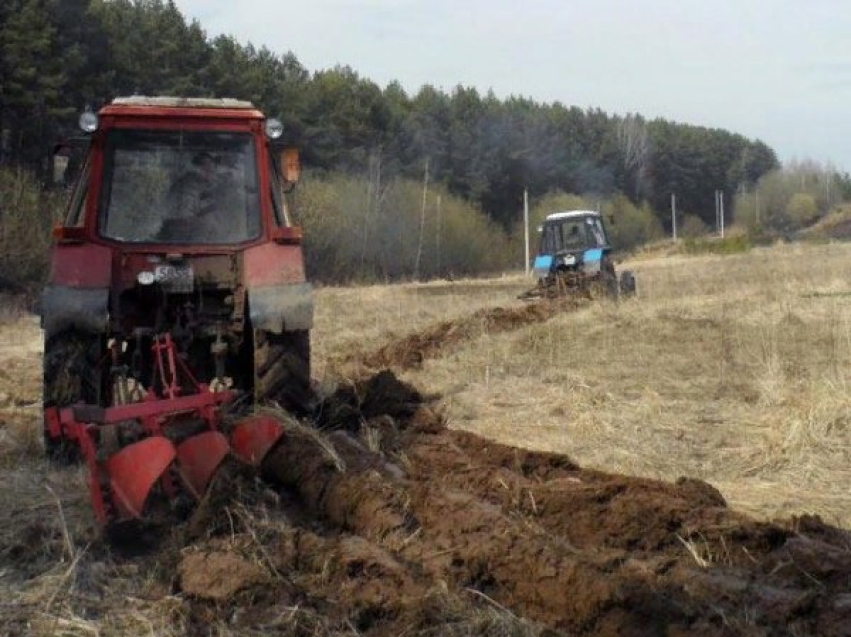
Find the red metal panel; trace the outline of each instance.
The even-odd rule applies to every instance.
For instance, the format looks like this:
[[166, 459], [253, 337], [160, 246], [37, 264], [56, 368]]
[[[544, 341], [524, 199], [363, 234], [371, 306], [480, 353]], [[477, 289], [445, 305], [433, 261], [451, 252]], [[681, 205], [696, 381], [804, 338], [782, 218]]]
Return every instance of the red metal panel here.
[[264, 119], [262, 113], [255, 109], [200, 108], [118, 105], [108, 105], [101, 109], [99, 113], [101, 120], [105, 118], [132, 118], [136, 120], [143, 120], [147, 118], [164, 118], [173, 121], [195, 119], [201, 118], [208, 121], [213, 120], [236, 120], [240, 121]]
[[279, 421], [270, 416], [254, 416], [241, 421], [234, 427], [231, 436], [231, 445], [235, 455], [245, 462], [255, 466], [260, 466], [265, 457], [281, 438], [284, 434], [284, 430]]
[[198, 122], [204, 122], [203, 126], [211, 125], [216, 126], [227, 125], [245, 128], [263, 120], [263, 114], [255, 108], [231, 108], [191, 106], [185, 105], [179, 106], [173, 105], [111, 104], [102, 108], [99, 113], [102, 128], [108, 128], [112, 126], [144, 126], [151, 125], [156, 126], [164, 123], [169, 126], [187, 127], [191, 128], [198, 125]]
[[54, 248], [52, 258], [50, 283], [58, 285], [65, 285], [71, 287], [94, 288], [109, 288], [111, 281], [111, 266], [112, 252], [109, 248], [93, 244], [83, 244], [81, 245], [59, 245]]
[[200, 499], [206, 490], [207, 485], [211, 478], [230, 451], [229, 443], [222, 433], [214, 431], [208, 431], [189, 438], [177, 446], [178, 470], [186, 485], [196, 499]]
[[246, 287], [260, 287], [292, 283], [305, 282], [305, 274], [301, 249], [299, 246], [281, 245], [273, 243], [268, 243], [247, 249], [244, 254], [244, 279]]
[[113, 502], [119, 514], [119, 519], [137, 518], [141, 517], [147, 497], [154, 485], [163, 475], [177, 455], [174, 445], [166, 438], [153, 436], [128, 446], [109, 458], [102, 466], [109, 479], [113, 494]]
[[104, 408], [97, 418], [99, 424], [113, 424], [128, 420], [149, 418], [196, 411], [208, 406], [224, 403], [232, 400], [234, 395], [230, 392], [217, 392], [201, 391], [197, 393], [169, 399], [156, 399]]
[[193, 131], [214, 131], [253, 132], [261, 135], [261, 120], [235, 119], [229, 119], [220, 117], [204, 116], [189, 117], [183, 116], [160, 117], [152, 116], [148, 112], [136, 117], [116, 116], [105, 117], [101, 119], [101, 128], [99, 132], [104, 132], [114, 129], [182, 130]]

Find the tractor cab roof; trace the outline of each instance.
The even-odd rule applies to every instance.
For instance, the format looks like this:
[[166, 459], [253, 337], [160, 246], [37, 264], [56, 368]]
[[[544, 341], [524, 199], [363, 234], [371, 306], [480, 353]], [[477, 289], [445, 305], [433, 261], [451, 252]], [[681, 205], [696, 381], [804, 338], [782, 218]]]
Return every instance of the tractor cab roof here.
[[253, 109], [254, 105], [248, 101], [229, 98], [194, 98], [163, 96], [137, 96], [120, 97], [113, 99], [111, 104], [125, 106], [147, 106], [197, 108], [204, 108]]
[[101, 116], [117, 115], [122, 116], [153, 116], [172, 117], [176, 115], [183, 115], [245, 119], [262, 119], [263, 115], [251, 102], [230, 98], [192, 98], [165, 96], [142, 96], [120, 97], [113, 99], [111, 103], [103, 107], [100, 111]]
[[590, 216], [600, 217], [599, 212], [591, 210], [573, 210], [569, 211], [565, 211], [548, 214], [544, 221], [554, 221], [566, 219], [579, 218]]

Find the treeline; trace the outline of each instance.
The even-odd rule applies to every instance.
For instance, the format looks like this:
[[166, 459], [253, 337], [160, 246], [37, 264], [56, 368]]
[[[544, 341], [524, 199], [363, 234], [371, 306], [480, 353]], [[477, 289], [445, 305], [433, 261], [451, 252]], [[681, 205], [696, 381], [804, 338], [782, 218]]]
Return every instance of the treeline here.
[[460, 277], [523, 268], [522, 242], [513, 242], [502, 228], [465, 200], [449, 193], [444, 186], [431, 187], [409, 180], [395, 179], [385, 184], [378, 181], [374, 172], [371, 180], [338, 175], [307, 179], [296, 191], [298, 220], [305, 230], [305, 259], [311, 280], [340, 283], [356, 281], [385, 282], [402, 278], [424, 280], [439, 277]]
[[[750, 189], [763, 174], [779, 166], [774, 151], [765, 144], [727, 131], [608, 113], [561, 104], [543, 104], [521, 97], [500, 98], [461, 86], [447, 92], [426, 85], [409, 96], [397, 82], [383, 88], [346, 66], [309, 72], [291, 52], [282, 55], [224, 36], [209, 38], [198, 21], [188, 21], [170, 0], [5, 0], [0, 6], [0, 164], [26, 166], [46, 179], [52, 145], [58, 137], [74, 132], [78, 112], [87, 105], [95, 109], [118, 94], [176, 94], [188, 96], [229, 96], [251, 100], [266, 112], [282, 118], [290, 141], [301, 147], [305, 164], [314, 171], [364, 177], [378, 164], [386, 184], [396, 178], [430, 182], [481, 211], [506, 231], [512, 230], [520, 214], [523, 190], [527, 188], [534, 202], [551, 192], [573, 193], [594, 198], [623, 196], [637, 208], [649, 210], [667, 230], [669, 195], [676, 193], [679, 208], [709, 224], [714, 222], [714, 191], [723, 189], [731, 202], [735, 193]], [[277, 48], [286, 50], [285, 34]]]
[[808, 160], [790, 162], [782, 168], [767, 173], [749, 188], [742, 188], [737, 194], [735, 200], [736, 221], [754, 237], [775, 238], [779, 237], [792, 238], [800, 231], [812, 225], [836, 209], [839, 205], [851, 199], [851, 178], [845, 174], [841, 174], [831, 165]]

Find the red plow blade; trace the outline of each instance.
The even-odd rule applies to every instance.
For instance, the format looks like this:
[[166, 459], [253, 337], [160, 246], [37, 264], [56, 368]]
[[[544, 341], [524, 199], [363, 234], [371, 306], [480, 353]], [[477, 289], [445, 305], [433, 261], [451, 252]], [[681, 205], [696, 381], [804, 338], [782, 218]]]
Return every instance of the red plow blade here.
[[120, 519], [142, 518], [145, 502], [151, 490], [167, 470], [177, 455], [174, 445], [166, 437], [153, 436], [125, 447], [107, 460], [104, 464], [104, 469], [108, 477], [114, 495], [113, 500]]
[[284, 431], [279, 421], [269, 416], [256, 416], [242, 421], [235, 426], [231, 434], [231, 446], [236, 456], [245, 462], [258, 467], [265, 457], [283, 435]]
[[210, 431], [190, 437], [177, 447], [177, 456], [179, 464], [179, 472], [187, 487], [198, 500], [203, 495], [210, 480], [229, 452], [229, 445], [225, 436], [216, 431]]

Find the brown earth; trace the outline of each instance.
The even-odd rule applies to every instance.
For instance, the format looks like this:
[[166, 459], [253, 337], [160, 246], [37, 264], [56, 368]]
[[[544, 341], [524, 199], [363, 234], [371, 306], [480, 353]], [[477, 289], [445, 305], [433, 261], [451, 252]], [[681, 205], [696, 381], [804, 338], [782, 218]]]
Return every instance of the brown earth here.
[[[583, 469], [566, 456], [513, 448], [446, 427], [437, 402], [385, 370], [356, 382], [346, 382], [324, 399], [309, 423], [280, 415], [286, 436], [264, 463], [259, 481], [254, 472], [232, 462], [218, 474], [207, 497], [186, 522], [144, 538], [130, 533], [113, 545], [98, 537], [78, 535], [72, 543], [51, 520], [52, 499], [36, 509], [28, 496], [1, 521], [0, 584], [25, 591], [15, 602], [0, 602], [0, 635], [99, 634], [373, 636], [504, 635], [685, 636], [851, 636], [851, 533], [809, 517], [761, 523], [729, 509], [720, 493], [706, 482], [685, 478], [669, 483]], [[491, 310], [391, 345], [364, 360], [403, 367], [436, 355], [477, 331], [502, 331], [547, 318], [564, 307], [541, 303], [512, 310]], [[59, 590], [68, 590], [62, 602], [79, 624], [61, 624], [50, 614]], [[61, 566], [57, 580], [36, 576], [52, 558]], [[154, 603], [161, 608], [159, 630], [142, 611]], [[47, 602], [31, 593], [35, 581], [45, 582]], [[138, 615], [143, 619], [126, 630], [115, 628]], [[46, 618], [57, 623], [32, 633]], [[130, 608], [119, 622], [111, 614]], [[87, 630], [93, 620], [104, 630]]]
[[543, 299], [522, 306], [506, 308], [500, 307], [483, 308], [462, 319], [441, 322], [427, 329], [391, 342], [372, 352], [355, 354], [343, 363], [358, 363], [370, 369], [393, 367], [399, 369], [413, 369], [421, 367], [424, 361], [445, 355], [461, 344], [479, 337], [484, 334], [495, 334], [518, 329], [526, 325], [547, 321], [560, 313], [578, 308], [590, 300], [583, 296]]
[[[297, 607], [320, 621], [327, 635], [348, 625], [362, 635], [437, 634], [692, 635], [851, 635], [851, 535], [811, 517], [764, 524], [730, 511], [718, 491], [701, 481], [684, 479], [672, 484], [583, 470], [564, 456], [513, 449], [444, 427], [439, 414], [422, 402], [418, 392], [384, 372], [356, 386], [344, 387], [325, 402], [325, 414], [335, 414], [335, 430], [322, 439], [286, 421], [288, 436], [264, 464], [264, 477], [287, 495], [278, 510], [288, 511], [286, 524], [265, 524], [260, 533], [248, 519], [235, 532], [194, 543], [177, 564], [177, 585], [191, 600], [194, 634], [202, 635], [204, 623], [238, 615], [241, 631], [269, 631], [284, 608]], [[312, 634], [320, 629], [314, 620], [292, 634]], [[352, 395], [361, 397], [361, 410], [352, 405]]]

